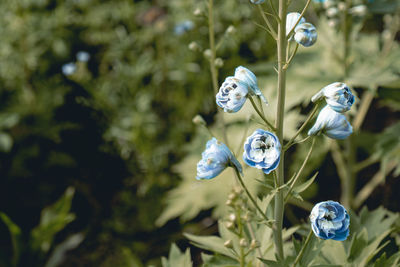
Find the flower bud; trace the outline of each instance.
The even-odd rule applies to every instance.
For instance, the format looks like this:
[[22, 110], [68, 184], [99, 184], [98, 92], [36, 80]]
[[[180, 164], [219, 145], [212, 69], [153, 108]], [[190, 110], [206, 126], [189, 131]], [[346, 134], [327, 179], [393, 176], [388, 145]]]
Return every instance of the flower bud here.
[[327, 0], [323, 1], [323, 6], [326, 10], [327, 9], [335, 5], [335, 1], [333, 0]]
[[232, 240], [228, 240], [224, 242], [224, 246], [227, 248], [233, 248], [233, 244]]
[[227, 28], [226, 33], [229, 34], [234, 34], [236, 32], [236, 28], [232, 25], [231, 25]]
[[224, 203], [228, 206], [233, 206], [233, 204], [232, 200], [229, 199]]
[[328, 8], [326, 11], [326, 15], [329, 17], [333, 17], [337, 16], [339, 12], [338, 8], [334, 7], [330, 7], [332, 8]]
[[260, 244], [257, 240], [253, 239], [252, 239], [250, 244], [250, 248], [253, 249], [260, 247]]
[[295, 28], [295, 33], [294, 38], [296, 42], [306, 47], [312, 46], [316, 41], [317, 39], [317, 32], [315, 26], [310, 23], [302, 23]]
[[292, 13], [288, 13], [286, 19], [286, 35], [288, 35], [292, 30], [294, 28], [298, 25], [299, 25], [306, 22], [306, 21], [303, 16], [297, 24], [296, 23], [301, 15], [300, 13], [296, 12], [290, 12]]
[[341, 11], [345, 11], [346, 9], [346, 3], [342, 2], [339, 2], [338, 5], [337, 4], [339, 10]]
[[199, 51], [200, 49], [200, 45], [199, 47], [198, 43], [193, 41], [194, 42], [191, 42], [188, 46], [188, 48], [192, 51]]
[[215, 66], [219, 68], [220, 68], [224, 65], [224, 61], [220, 58], [216, 58], [214, 62]]
[[324, 98], [329, 106], [336, 112], [343, 113], [351, 109], [355, 99], [349, 87], [344, 83], [339, 82], [335, 82], [328, 85], [323, 88], [311, 98], [311, 102], [315, 102], [323, 98]]
[[192, 120], [193, 123], [197, 125], [206, 125], [206, 123], [202, 116], [200, 115], [196, 115]]
[[227, 229], [232, 230], [235, 228], [235, 224], [232, 222], [227, 222], [226, 225]]
[[367, 7], [364, 5], [359, 5], [352, 7], [349, 11], [349, 13], [355, 16], [365, 16], [367, 12]]
[[231, 213], [228, 218], [229, 221], [234, 222], [236, 221], [236, 215], [232, 213]]
[[234, 192], [238, 195], [240, 195], [243, 191], [243, 189], [239, 186], [235, 186], [234, 188]]
[[246, 213], [246, 214], [242, 216], [243, 221], [249, 222], [251, 218], [249, 217], [251, 217], [249, 213]]
[[201, 16], [202, 14], [202, 10], [200, 8], [196, 8], [193, 12], [194, 15], [197, 16]]
[[212, 51], [210, 49], [206, 49], [205, 51], [204, 49], [203, 55], [208, 59], [210, 59], [212, 55]]
[[339, 24], [339, 20], [337, 19], [329, 19], [328, 22], [328, 26], [332, 28], [337, 28], [335, 27]]
[[242, 247], [247, 247], [248, 246], [248, 242], [243, 238], [241, 238], [239, 242], [239, 245]]

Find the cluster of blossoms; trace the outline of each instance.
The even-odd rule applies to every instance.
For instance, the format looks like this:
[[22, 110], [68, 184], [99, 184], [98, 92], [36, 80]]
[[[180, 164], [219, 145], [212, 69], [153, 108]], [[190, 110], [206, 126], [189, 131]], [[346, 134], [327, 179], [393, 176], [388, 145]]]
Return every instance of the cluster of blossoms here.
[[[65, 64], [62, 66], [62, 73], [67, 76], [69, 76], [75, 73], [77, 69], [77, 64], [74, 62], [70, 62]], [[88, 52], [84, 51], [79, 51], [76, 55], [77, 61], [80, 62], [88, 62], [90, 58], [90, 54]]]
[[343, 114], [350, 109], [354, 102], [354, 97], [349, 88], [345, 83], [335, 82], [325, 87], [312, 97], [312, 102], [315, 102], [323, 98], [325, 98], [327, 105], [321, 110], [313, 127], [308, 131], [308, 135], [315, 135], [321, 132], [327, 136], [334, 139], [346, 139], [353, 131], [352, 127]]

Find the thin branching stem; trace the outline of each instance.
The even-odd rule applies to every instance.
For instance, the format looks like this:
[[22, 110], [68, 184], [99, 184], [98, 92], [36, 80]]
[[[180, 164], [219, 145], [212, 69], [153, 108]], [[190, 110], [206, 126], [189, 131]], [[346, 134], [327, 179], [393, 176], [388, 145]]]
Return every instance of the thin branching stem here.
[[268, 121], [259, 109], [254, 101], [255, 100], [251, 97], [253, 96], [250, 96], [248, 97], [254, 109], [260, 117], [270, 128], [271, 129], [274, 131], [276, 130], [274, 126]]
[[288, 68], [292, 60], [296, 54], [298, 50], [299, 45], [297, 42], [294, 50], [292, 54], [285, 64], [283, 68], [286, 69]]
[[294, 267], [299, 263], [302, 258], [307, 247], [312, 237], [312, 230], [310, 230], [310, 231], [305, 242], [296, 258], [293, 264], [293, 267]]
[[261, 6], [259, 5], [257, 5], [259, 11], [262, 17], [270, 31], [270, 33], [275, 40], [277, 39], [277, 34], [272, 25], [266, 16]]

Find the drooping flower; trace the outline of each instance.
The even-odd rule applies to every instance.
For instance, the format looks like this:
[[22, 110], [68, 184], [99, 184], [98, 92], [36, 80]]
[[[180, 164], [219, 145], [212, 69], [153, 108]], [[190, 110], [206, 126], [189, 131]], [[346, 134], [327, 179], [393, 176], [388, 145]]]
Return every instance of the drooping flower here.
[[278, 165], [280, 161], [281, 145], [276, 135], [270, 132], [261, 129], [257, 129], [252, 135], [248, 137], [244, 145], [244, 149], [243, 158], [244, 162], [250, 166], [260, 169], [265, 173], [268, 174], [275, 169]]
[[194, 23], [190, 20], [186, 20], [176, 25], [174, 29], [174, 33], [177, 35], [182, 35], [186, 32], [192, 30], [194, 27]]
[[226, 145], [219, 141], [215, 138], [213, 138], [207, 142], [205, 151], [202, 154], [202, 159], [198, 162], [197, 167], [197, 173], [196, 180], [211, 179], [215, 177], [221, 173], [226, 167], [231, 166], [237, 168], [242, 173], [242, 168], [240, 164]]
[[250, 90], [249, 91], [252, 95], [256, 95], [259, 97], [267, 104], [268, 102], [262, 93], [258, 86], [257, 81], [256, 75], [251, 71], [247, 68], [242, 66], [240, 66], [235, 69], [235, 72], [234, 77], [237, 78], [242, 81], [248, 85]]
[[300, 13], [296, 12], [290, 12], [292, 13], [288, 13], [286, 19], [286, 35], [288, 35], [296, 26], [306, 22], [305, 18], [303, 16], [297, 24], [296, 23], [299, 19], [301, 15]]
[[340, 203], [333, 201], [324, 201], [326, 202], [321, 202], [314, 206], [311, 212], [310, 216], [311, 226], [313, 231], [316, 236], [322, 239], [331, 239], [339, 241], [344, 241], [348, 237], [349, 233], [350, 218], [346, 210]]
[[72, 62], [65, 64], [62, 66], [62, 71], [64, 75], [68, 76], [73, 74], [76, 70], [76, 64]]
[[227, 112], [231, 113], [239, 111], [244, 104], [247, 98], [247, 94], [253, 95], [257, 95], [266, 103], [268, 102], [263, 95], [258, 87], [257, 83], [257, 79], [253, 72], [246, 68], [241, 66], [238, 66], [235, 71], [235, 75], [227, 77], [222, 85], [219, 90], [216, 96], [216, 103]]
[[331, 108], [337, 112], [344, 113], [350, 109], [354, 102], [354, 97], [349, 87], [344, 83], [338, 82], [330, 84], [323, 88], [316, 94], [311, 98], [311, 102], [315, 102], [324, 97], [327, 103]]
[[315, 26], [310, 23], [305, 23], [299, 24], [295, 29], [294, 40], [298, 43], [305, 47], [308, 47], [313, 45], [317, 40], [317, 32]]
[[222, 108], [227, 112], [231, 113], [239, 111], [244, 104], [248, 93], [248, 88], [247, 84], [232, 76], [226, 78], [224, 82], [220, 88], [216, 96], [216, 103]]
[[249, 0], [252, 2], [250, 3], [257, 4], [261, 4], [265, 2], [265, 0]]
[[81, 62], [88, 62], [90, 58], [90, 54], [88, 52], [84, 51], [79, 51], [76, 55], [77, 60]]
[[308, 135], [315, 135], [321, 132], [327, 136], [334, 139], [344, 139], [348, 137], [353, 131], [352, 127], [344, 115], [335, 111], [327, 104], [320, 112], [315, 123], [312, 128], [308, 131]]

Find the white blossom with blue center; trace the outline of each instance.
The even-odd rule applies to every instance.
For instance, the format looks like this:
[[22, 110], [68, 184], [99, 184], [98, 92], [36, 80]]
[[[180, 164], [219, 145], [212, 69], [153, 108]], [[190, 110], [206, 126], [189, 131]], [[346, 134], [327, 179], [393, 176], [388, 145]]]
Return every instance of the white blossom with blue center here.
[[205, 151], [202, 154], [202, 159], [198, 162], [197, 167], [197, 174], [196, 179], [200, 180], [205, 179], [211, 179], [215, 177], [221, 173], [226, 167], [231, 166], [236, 168], [240, 172], [242, 172], [242, 168], [240, 164], [226, 145], [219, 141], [215, 138], [213, 138], [207, 142]]
[[312, 128], [308, 132], [308, 136], [316, 135], [320, 132], [331, 138], [336, 139], [344, 139], [348, 137], [353, 131], [352, 127], [344, 115], [335, 111], [327, 104], [320, 112], [315, 123]]
[[314, 206], [311, 212], [310, 216], [311, 226], [313, 231], [316, 236], [322, 239], [331, 239], [339, 241], [344, 241], [348, 237], [349, 233], [350, 218], [346, 210], [340, 203], [333, 201], [324, 201], [326, 202], [321, 202]]
[[355, 99], [349, 87], [344, 83], [338, 82], [330, 84], [323, 88], [316, 94], [311, 98], [311, 101], [314, 102], [318, 101], [320, 99], [325, 98], [326, 102], [331, 108], [337, 112], [341, 113], [345, 112], [349, 110], [353, 104]]
[[268, 174], [275, 169], [278, 165], [280, 161], [281, 145], [276, 135], [270, 132], [261, 129], [257, 129], [252, 135], [248, 137], [244, 145], [244, 149], [243, 158], [244, 162], [248, 165], [262, 170], [264, 173]]

